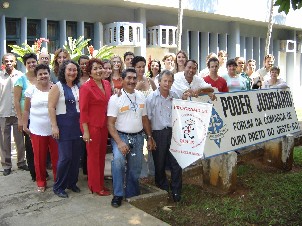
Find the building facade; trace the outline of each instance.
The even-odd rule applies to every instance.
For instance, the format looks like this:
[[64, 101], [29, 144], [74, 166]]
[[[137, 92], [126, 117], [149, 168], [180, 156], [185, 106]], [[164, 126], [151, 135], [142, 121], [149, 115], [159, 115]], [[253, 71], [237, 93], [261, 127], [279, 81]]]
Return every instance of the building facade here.
[[[104, 45], [118, 45], [113, 51], [121, 55], [126, 51], [132, 51], [136, 54], [161, 60], [164, 54], [168, 52], [176, 52], [175, 37], [178, 18], [179, 0], [154, 0], [150, 1], [144, 0], [92, 0], [88, 1], [80, 0], [7, 0], [9, 7], [0, 9], [0, 56], [11, 50], [7, 45], [27, 43], [31, 46], [37, 38], [43, 37], [51, 40], [48, 44], [42, 43], [52, 53], [56, 49], [63, 46], [68, 37], [76, 38], [80, 36], [91, 39], [90, 43], [97, 49]], [[217, 52], [221, 50], [226, 50], [230, 59], [240, 55], [246, 59], [256, 59], [258, 68], [263, 67], [263, 60], [269, 14], [270, 1], [258, 0], [183, 0], [184, 12], [182, 38], [182, 49], [188, 53], [189, 57], [198, 61], [200, 69], [205, 67], [206, 56], [211, 52]], [[298, 100], [302, 84], [302, 72], [301, 68], [302, 62], [301, 52], [302, 32], [302, 10], [292, 11], [287, 15], [278, 13], [275, 7], [273, 19], [274, 23], [270, 45], [270, 51], [276, 58], [275, 65], [279, 65], [281, 69], [281, 76], [286, 80], [294, 94], [295, 105], [300, 108], [302, 104]]]

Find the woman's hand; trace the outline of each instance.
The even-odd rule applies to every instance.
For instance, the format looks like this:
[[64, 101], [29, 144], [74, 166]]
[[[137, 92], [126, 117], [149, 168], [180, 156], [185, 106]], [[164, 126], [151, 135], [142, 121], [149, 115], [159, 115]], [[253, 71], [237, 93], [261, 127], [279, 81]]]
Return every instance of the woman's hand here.
[[85, 130], [82, 137], [85, 142], [90, 143], [88, 142], [92, 141], [92, 138], [91, 140], [90, 135], [88, 131], [85, 132]]
[[23, 125], [22, 118], [19, 119], [18, 117], [18, 131], [21, 132], [23, 131]]
[[59, 139], [59, 130], [58, 126], [52, 126], [52, 135], [54, 139]]
[[27, 128], [27, 124], [26, 126], [23, 126], [23, 130], [26, 134], [30, 135], [31, 134], [30, 130]]

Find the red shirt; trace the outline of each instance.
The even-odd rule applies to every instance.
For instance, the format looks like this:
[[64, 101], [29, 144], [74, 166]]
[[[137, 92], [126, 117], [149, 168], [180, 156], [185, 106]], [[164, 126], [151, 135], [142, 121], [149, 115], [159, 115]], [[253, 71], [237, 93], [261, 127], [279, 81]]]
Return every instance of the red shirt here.
[[219, 92], [228, 92], [228, 89], [227, 84], [225, 79], [219, 76], [218, 77], [218, 78], [215, 82], [210, 76], [209, 74], [208, 76], [207, 76], [203, 78], [205, 82], [209, 84], [213, 87], [217, 88]]

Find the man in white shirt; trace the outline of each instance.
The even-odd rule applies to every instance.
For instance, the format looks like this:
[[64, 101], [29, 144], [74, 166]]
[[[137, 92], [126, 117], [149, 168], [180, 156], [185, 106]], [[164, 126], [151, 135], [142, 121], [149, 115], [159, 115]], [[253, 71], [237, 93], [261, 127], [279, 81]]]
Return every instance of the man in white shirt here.
[[254, 82], [260, 78], [260, 79], [262, 82], [267, 80], [270, 79], [270, 70], [274, 64], [275, 59], [273, 55], [271, 54], [269, 54], [264, 57], [264, 67], [261, 68], [256, 71], [256, 78], [254, 78]]
[[194, 60], [191, 59], [186, 61], [185, 66], [184, 72], [179, 72], [174, 75], [174, 82], [171, 89], [174, 92], [180, 97], [182, 97], [184, 93], [187, 97], [196, 97], [200, 95], [201, 94], [208, 94], [211, 99], [213, 100], [217, 97], [213, 94], [214, 90], [211, 85], [205, 82], [203, 78], [198, 77], [196, 74], [198, 67], [198, 63]]
[[112, 170], [113, 186], [113, 190], [114, 196], [111, 203], [112, 207], [120, 207], [123, 197], [128, 198], [139, 195], [140, 194], [139, 179], [142, 167], [143, 149], [144, 140], [143, 131], [144, 130], [147, 137], [147, 146], [148, 150], [154, 149], [155, 144], [152, 137], [150, 124], [148, 119], [146, 107], [145, 98], [142, 92], [135, 90], [137, 79], [135, 68], [128, 68], [123, 71], [121, 76], [123, 80], [122, 82], [123, 86], [120, 96], [116, 95], [111, 96], [108, 105], [108, 110], [107, 114], [108, 118], [108, 130], [112, 138], [111, 140], [113, 152]]
[[3, 56], [2, 61], [5, 67], [5, 71], [0, 71], [0, 135], [0, 145], [1, 163], [4, 170], [2, 175], [6, 176], [10, 174], [12, 166], [11, 155], [11, 127], [13, 127], [13, 133], [17, 151], [17, 165], [19, 169], [29, 170], [25, 160], [25, 153], [24, 138], [22, 133], [18, 129], [18, 120], [17, 118], [13, 100], [14, 94], [14, 84], [19, 77], [22, 76], [22, 72], [15, 69], [16, 59], [14, 55], [10, 53], [8, 53]]

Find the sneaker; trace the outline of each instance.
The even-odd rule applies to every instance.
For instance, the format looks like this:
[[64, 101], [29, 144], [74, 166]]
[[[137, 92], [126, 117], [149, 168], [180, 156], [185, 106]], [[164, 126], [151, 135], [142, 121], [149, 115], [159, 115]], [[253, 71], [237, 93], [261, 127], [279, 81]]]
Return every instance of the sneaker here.
[[11, 169], [4, 169], [3, 174], [5, 176], [9, 175], [11, 173]]
[[22, 170], [29, 171], [29, 169], [27, 165], [24, 165], [17, 167]]
[[123, 197], [119, 196], [114, 196], [111, 202], [112, 207], [113, 207], [117, 208], [121, 206], [122, 201]]

